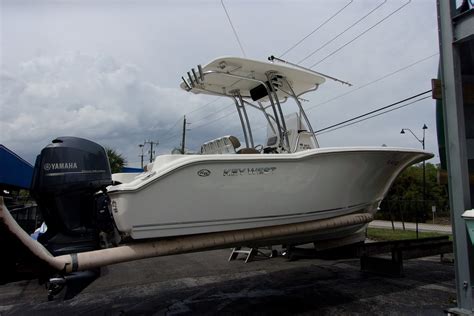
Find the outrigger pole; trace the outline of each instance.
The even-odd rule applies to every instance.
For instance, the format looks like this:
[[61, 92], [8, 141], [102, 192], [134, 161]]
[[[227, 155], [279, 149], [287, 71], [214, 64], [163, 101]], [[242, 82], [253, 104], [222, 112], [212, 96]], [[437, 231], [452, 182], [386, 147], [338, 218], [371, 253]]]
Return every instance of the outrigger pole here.
[[340, 80], [336, 78], [320, 73], [308, 68], [295, 64], [271, 55], [271, 56], [268, 57], [268, 60], [272, 62], [276, 60], [277, 61], [299, 68], [304, 70], [309, 71], [316, 74], [332, 80], [349, 86], [352, 86], [352, 84], [348, 82]]

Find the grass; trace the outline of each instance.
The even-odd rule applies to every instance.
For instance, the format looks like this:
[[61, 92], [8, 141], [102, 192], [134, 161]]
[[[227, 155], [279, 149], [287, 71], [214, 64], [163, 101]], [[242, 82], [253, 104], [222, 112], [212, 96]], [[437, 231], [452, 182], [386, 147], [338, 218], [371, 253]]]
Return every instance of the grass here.
[[[368, 228], [367, 233], [367, 238], [378, 241], [394, 240], [407, 239], [416, 239], [416, 231], [400, 230], [396, 230], [380, 228]], [[431, 232], [419, 232], [419, 238], [437, 237], [446, 235], [446, 234]], [[450, 236], [450, 240], [452, 240], [452, 236]]]

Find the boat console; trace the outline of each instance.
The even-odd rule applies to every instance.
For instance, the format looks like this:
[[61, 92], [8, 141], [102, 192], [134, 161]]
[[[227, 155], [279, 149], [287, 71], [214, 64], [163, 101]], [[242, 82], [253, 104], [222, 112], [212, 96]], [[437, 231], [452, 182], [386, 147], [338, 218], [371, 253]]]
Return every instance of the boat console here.
[[[290, 147], [290, 152], [297, 152], [312, 149], [319, 148], [319, 144], [314, 138], [311, 132], [309, 132], [307, 128], [305, 122], [301, 121], [301, 116], [297, 113], [291, 113], [284, 117], [286, 122], [287, 130], [287, 134], [289, 142]], [[278, 152], [278, 144], [279, 136], [273, 130], [271, 126], [267, 126], [267, 138], [266, 143], [263, 149], [263, 153], [273, 153]]]

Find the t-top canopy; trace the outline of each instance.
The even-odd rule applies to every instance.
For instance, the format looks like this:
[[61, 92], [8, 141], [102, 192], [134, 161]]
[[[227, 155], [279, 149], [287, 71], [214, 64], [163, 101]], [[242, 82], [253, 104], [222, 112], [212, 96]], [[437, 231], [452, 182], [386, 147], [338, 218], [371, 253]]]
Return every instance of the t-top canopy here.
[[[242, 97], [260, 101], [268, 101], [267, 91], [263, 83], [267, 83], [271, 80], [275, 89], [279, 99], [282, 100], [293, 94], [290, 89], [298, 96], [313, 90], [321, 84], [325, 82], [325, 78], [309, 71], [289, 66], [243, 58], [235, 57], [222, 57], [212, 61], [202, 68], [194, 69], [184, 77], [180, 87], [187, 91], [206, 94], [234, 96], [238, 90]], [[291, 84], [291, 89], [287, 86]]]

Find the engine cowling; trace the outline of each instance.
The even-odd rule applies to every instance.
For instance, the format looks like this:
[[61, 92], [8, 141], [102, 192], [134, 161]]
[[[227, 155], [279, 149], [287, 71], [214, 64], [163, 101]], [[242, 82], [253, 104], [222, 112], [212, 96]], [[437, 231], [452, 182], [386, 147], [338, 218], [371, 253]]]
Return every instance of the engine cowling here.
[[55, 255], [92, 250], [99, 248], [99, 233], [104, 227], [111, 225], [109, 207], [109, 200], [105, 188], [112, 183], [111, 173], [107, 155], [103, 147], [96, 143], [85, 139], [74, 137], [58, 137], [42, 150], [36, 160], [31, 187], [32, 195], [36, 200], [48, 228], [47, 233], [40, 237], [39, 241], [45, 245], [47, 249]]

